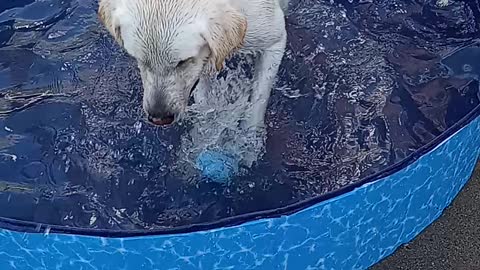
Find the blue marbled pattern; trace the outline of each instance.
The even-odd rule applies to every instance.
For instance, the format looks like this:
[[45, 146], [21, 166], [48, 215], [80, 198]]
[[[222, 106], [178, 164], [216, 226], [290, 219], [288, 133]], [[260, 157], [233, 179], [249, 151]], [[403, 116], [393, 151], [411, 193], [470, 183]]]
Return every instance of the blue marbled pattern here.
[[145, 237], [118, 239], [49, 234], [32, 234], [1, 230], [0, 269], [70, 270], [83, 269], [119, 270], [156, 269], [160, 270], [219, 269], [294, 269], [365, 269], [391, 253], [400, 245], [410, 240], [437, 218], [468, 180], [480, 153], [480, 117], [471, 123], [435, 149], [404, 169], [388, 177], [361, 187], [351, 192], [321, 203], [293, 215], [247, 223], [241, 226], [181, 235]]

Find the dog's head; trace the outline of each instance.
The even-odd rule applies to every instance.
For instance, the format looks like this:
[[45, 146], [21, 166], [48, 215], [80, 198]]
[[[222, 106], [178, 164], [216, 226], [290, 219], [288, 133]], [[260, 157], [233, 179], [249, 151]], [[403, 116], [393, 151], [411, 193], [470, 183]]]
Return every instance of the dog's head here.
[[133, 57], [137, 60], [141, 75], [144, 89], [143, 107], [149, 119], [156, 124], [170, 124], [183, 113], [188, 103], [189, 98], [201, 75], [212, 68], [220, 70], [226, 57], [242, 45], [246, 30], [246, 18], [224, 0], [100, 0], [99, 9], [99, 18], [117, 42]]

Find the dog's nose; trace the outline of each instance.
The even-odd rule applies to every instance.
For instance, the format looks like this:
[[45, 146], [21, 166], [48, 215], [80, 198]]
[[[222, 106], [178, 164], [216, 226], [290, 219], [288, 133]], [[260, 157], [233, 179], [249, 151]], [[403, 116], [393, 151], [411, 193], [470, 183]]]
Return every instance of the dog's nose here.
[[163, 99], [155, 99], [155, 100], [148, 102], [143, 103], [145, 113], [149, 122], [155, 125], [163, 126], [172, 124], [175, 120], [177, 113], [175, 109], [171, 107], [166, 105], [163, 101]]
[[175, 116], [173, 115], [168, 115], [161, 117], [156, 117], [149, 115], [147, 117], [149, 121], [150, 122], [156, 125], [162, 126], [167, 125], [169, 125], [173, 123], [175, 119]]

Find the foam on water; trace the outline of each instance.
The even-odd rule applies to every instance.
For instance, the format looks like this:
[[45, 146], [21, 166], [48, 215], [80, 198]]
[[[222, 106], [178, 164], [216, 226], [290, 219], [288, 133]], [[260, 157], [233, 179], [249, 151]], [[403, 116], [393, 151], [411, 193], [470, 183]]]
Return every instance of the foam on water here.
[[[209, 77], [208, 82], [209, 87], [208, 91], [196, 90], [207, 93], [205, 97], [189, 106], [182, 120], [182, 124], [186, 125], [186, 132], [181, 135], [181, 142], [178, 150], [179, 156], [177, 161], [183, 165], [178, 168], [181, 173], [191, 172], [191, 168], [196, 167], [195, 162], [200, 153], [208, 150], [226, 154], [232, 157], [241, 165], [248, 168], [263, 154], [266, 137], [265, 130], [261, 128], [257, 129], [246, 127], [242, 124], [250, 118], [252, 104], [249, 100], [253, 85], [251, 76], [249, 76], [250, 69], [232, 68], [226, 67], [218, 77]], [[237, 66], [253, 66], [253, 58], [245, 55], [235, 59]]]

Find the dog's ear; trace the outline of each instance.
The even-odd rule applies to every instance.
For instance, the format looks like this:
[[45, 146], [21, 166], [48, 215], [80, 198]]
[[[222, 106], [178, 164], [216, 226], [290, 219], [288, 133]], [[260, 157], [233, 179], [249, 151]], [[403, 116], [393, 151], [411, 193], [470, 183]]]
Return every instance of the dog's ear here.
[[116, 0], [100, 0], [99, 3], [98, 15], [100, 20], [117, 42], [119, 45], [123, 46], [123, 40], [121, 34], [121, 30], [120, 25], [117, 24], [115, 19], [113, 17], [114, 6], [113, 5]]
[[218, 8], [211, 13], [212, 15], [209, 19], [207, 32], [204, 36], [211, 50], [211, 56], [210, 60], [212, 65], [219, 71], [223, 68], [223, 64], [226, 58], [230, 56], [233, 52], [242, 46], [247, 29], [247, 21], [244, 15], [225, 3], [222, 8]]

